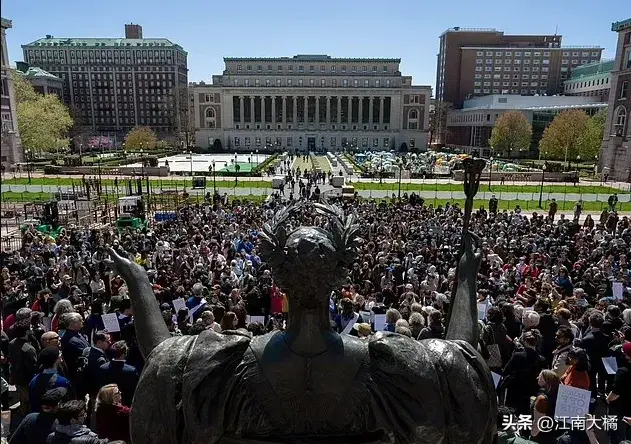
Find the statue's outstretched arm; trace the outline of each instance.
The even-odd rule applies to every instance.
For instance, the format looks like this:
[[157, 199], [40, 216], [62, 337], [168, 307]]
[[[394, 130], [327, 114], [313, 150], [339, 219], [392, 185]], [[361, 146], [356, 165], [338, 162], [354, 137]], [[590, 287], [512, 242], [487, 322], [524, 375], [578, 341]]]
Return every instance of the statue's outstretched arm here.
[[150, 282], [147, 276], [146, 271], [132, 260], [122, 256], [110, 247], [109, 252], [116, 271], [126, 282], [134, 313], [134, 321], [137, 339], [141, 353], [145, 359], [155, 347], [170, 336], [168, 329], [163, 319]]
[[477, 275], [481, 261], [481, 253], [476, 250], [475, 241], [480, 239], [471, 232], [467, 232], [463, 237], [464, 243], [464, 252], [460, 259], [458, 269], [457, 284], [457, 288], [451, 311], [451, 315], [447, 332], [446, 339], [455, 340], [462, 340], [467, 342], [477, 349], [478, 337], [477, 306], [477, 292], [476, 287]]

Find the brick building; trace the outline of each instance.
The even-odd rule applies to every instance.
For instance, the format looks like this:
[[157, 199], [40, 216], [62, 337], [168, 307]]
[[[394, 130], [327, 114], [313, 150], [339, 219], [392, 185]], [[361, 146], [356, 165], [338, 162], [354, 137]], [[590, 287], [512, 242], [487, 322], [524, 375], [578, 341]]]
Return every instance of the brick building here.
[[620, 181], [631, 182], [631, 126], [629, 122], [631, 114], [631, 18], [626, 20], [618, 22], [612, 24], [612, 31], [617, 32], [618, 36], [615, 61], [611, 74], [608, 114], [607, 120], [605, 125], [604, 140], [601, 148], [600, 167], [601, 174], [607, 174], [609, 178]]
[[36, 66], [63, 80], [63, 99], [69, 107], [76, 124], [96, 132], [123, 135], [136, 125], [149, 126], [162, 135], [174, 132], [176, 90], [187, 86], [187, 54], [182, 47], [164, 38], [143, 38], [141, 26], [132, 24], [125, 27], [125, 38], [56, 38], [50, 35], [22, 46], [25, 63]]
[[2, 130], [0, 156], [1, 163], [4, 168], [8, 168], [12, 165], [22, 161], [23, 155], [19, 133], [17, 120], [16, 107], [12, 78], [13, 73], [9, 65], [8, 52], [6, 42], [6, 30], [12, 28], [12, 21], [1, 17], [1, 92], [0, 96], [1, 106], [1, 120]]
[[440, 44], [437, 63], [436, 100], [451, 103], [457, 108], [461, 108], [464, 100], [477, 96], [492, 94], [546, 95], [553, 95], [563, 91], [563, 83], [573, 68], [600, 60], [603, 48], [591, 46], [561, 47], [562, 35], [507, 35], [494, 29], [469, 29], [456, 27], [447, 30], [439, 37]]

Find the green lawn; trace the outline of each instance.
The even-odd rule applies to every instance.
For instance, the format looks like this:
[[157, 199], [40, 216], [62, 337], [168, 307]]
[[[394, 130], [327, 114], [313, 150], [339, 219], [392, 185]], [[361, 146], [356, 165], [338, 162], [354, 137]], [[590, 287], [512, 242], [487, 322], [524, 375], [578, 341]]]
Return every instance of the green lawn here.
[[[82, 183], [80, 178], [57, 177], [38, 177], [31, 179], [30, 185], [65, 186], [78, 186]], [[151, 185], [155, 188], [170, 189], [191, 187], [191, 179], [167, 178], [165, 179], [151, 179]], [[239, 179], [237, 186], [241, 188], [271, 188], [271, 181], [257, 180], [243, 180]], [[29, 185], [28, 178], [13, 178], [2, 181], [2, 183], [8, 185]], [[234, 180], [225, 180], [218, 176], [216, 182], [216, 186], [220, 188], [234, 188]], [[114, 179], [102, 179], [103, 185], [109, 187], [114, 187]], [[212, 176], [206, 176], [207, 180], [207, 187], [213, 187], [213, 180]], [[118, 187], [123, 187], [124, 183], [123, 179], [118, 181]]]
[[[608, 186], [592, 185], [580, 185], [575, 187], [571, 185], [544, 184], [544, 193], [603, 194], [610, 194], [615, 192], [619, 194], [627, 194], [628, 192], [618, 190]], [[452, 183], [448, 184], [440, 183], [435, 183], [428, 179], [426, 183], [412, 183], [402, 180], [401, 187], [402, 192], [407, 191], [454, 191], [459, 192], [463, 191], [463, 185], [460, 183]], [[537, 185], [491, 185], [490, 190], [495, 193], [505, 192], [518, 193], [539, 193], [541, 187]], [[378, 178], [371, 182], [354, 182], [353, 185], [356, 190], [385, 190], [398, 192], [398, 182], [392, 183], [379, 183]], [[479, 192], [485, 192], [489, 191], [488, 183], [480, 183]]]
[[[628, 194], [628, 191], [621, 191], [607, 186], [595, 185], [580, 185], [576, 187], [571, 185], [545, 184], [544, 193], [600, 194], [610, 194], [616, 192], [620, 194]], [[425, 183], [411, 183], [402, 181], [401, 188], [402, 192], [421, 191], [436, 191], [459, 192], [464, 191], [461, 183], [440, 184], [434, 183], [429, 180]], [[31, 179], [31, 185], [66, 186], [81, 185], [81, 178], [55, 177], [39, 177]], [[191, 188], [191, 179], [175, 178], [170, 177], [163, 179], [152, 179], [151, 183], [154, 188], [160, 189]], [[539, 193], [540, 187], [536, 185], [491, 185], [491, 191], [498, 194], [507, 192], [514, 193]], [[370, 182], [352, 182], [356, 190], [378, 190], [398, 192], [398, 183], [381, 183], [377, 180]], [[237, 188], [271, 188], [271, 182], [267, 180], [238, 180]], [[29, 185], [28, 178], [12, 178], [2, 181], [8, 185]], [[216, 184], [217, 188], [234, 188], [234, 180], [226, 180], [217, 177]], [[113, 187], [114, 179], [102, 179], [104, 186]], [[485, 192], [489, 191], [488, 183], [481, 183], [479, 192]], [[212, 176], [207, 176], [207, 188], [213, 187]], [[302, 170], [306, 166], [311, 166], [310, 160], [304, 165], [301, 161], [298, 165]], [[119, 187], [124, 186], [124, 181], [119, 179]]]

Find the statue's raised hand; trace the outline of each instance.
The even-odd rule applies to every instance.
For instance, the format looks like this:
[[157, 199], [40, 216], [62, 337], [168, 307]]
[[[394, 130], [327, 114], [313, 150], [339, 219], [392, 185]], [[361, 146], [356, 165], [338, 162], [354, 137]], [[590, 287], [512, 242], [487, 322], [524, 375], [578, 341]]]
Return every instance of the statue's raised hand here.
[[117, 273], [124, 279], [129, 290], [129, 294], [134, 312], [134, 323], [137, 339], [142, 355], [146, 359], [155, 347], [171, 335], [170, 334], [162, 317], [158, 302], [153, 292], [152, 286], [145, 270], [135, 262], [134, 257], [121, 250], [121, 255], [112, 248], [108, 248], [112, 264]]
[[110, 262], [115, 270], [125, 281], [128, 287], [137, 287], [139, 283], [145, 283], [150, 284], [145, 270], [135, 262], [135, 258], [130, 254], [126, 253], [122, 249], [120, 255], [117, 251], [110, 247], [108, 248], [108, 252], [111, 258]]
[[475, 234], [471, 232], [467, 232], [464, 236], [464, 254], [461, 256], [459, 264], [459, 280], [464, 280], [468, 277], [474, 281], [475, 281], [482, 259], [482, 255], [480, 251], [477, 247], [480, 238]]

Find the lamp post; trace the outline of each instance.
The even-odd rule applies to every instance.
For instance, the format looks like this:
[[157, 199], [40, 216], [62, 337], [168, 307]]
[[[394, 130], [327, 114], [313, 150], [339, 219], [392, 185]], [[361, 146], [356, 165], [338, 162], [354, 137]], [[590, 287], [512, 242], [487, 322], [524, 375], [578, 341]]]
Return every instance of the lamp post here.
[[259, 156], [259, 150], [257, 149], [255, 150], [256, 156], [256, 164], [258, 167], [259, 163], [259, 159], [258, 154]]
[[31, 180], [30, 161], [30, 156], [31, 152], [29, 149], [25, 149], [24, 153], [25, 153], [26, 166], [28, 177], [28, 184], [31, 184]]
[[[142, 148], [140, 149], [141, 163], [141, 178], [144, 178], [144, 152]], [[142, 146], [142, 143], [141, 144]]]
[[79, 166], [83, 165], [82, 164], [82, 143], [80, 143], [79, 146]]
[[579, 165], [581, 158], [580, 154], [579, 156], [578, 154], [576, 159], [577, 165], [577, 174], [579, 170]]
[[238, 163], [238, 155], [236, 151], [234, 155], [235, 174], [235, 188], [238, 184], [238, 173], [240, 169], [240, 167]]
[[193, 151], [189, 150], [190, 167], [190, 171], [191, 179], [193, 176], [193, 161], [192, 152]]
[[545, 163], [542, 167], [541, 182], [540, 186], [540, 190], [538, 206], [541, 210], [542, 208], [542, 195], [544, 183], [544, 179], [545, 175], [546, 166]]
[[399, 203], [401, 200], [401, 190], [402, 176], [402, 172], [404, 165], [404, 161], [400, 156], [397, 160], [397, 165], [399, 169], [398, 186], [398, 197]]
[[493, 164], [493, 157], [490, 157], [489, 160], [489, 177], [488, 186], [488, 190], [491, 191], [492, 172]]
[[214, 159], [212, 162], [213, 181], [213, 188], [215, 194], [216, 192], [216, 165]]

